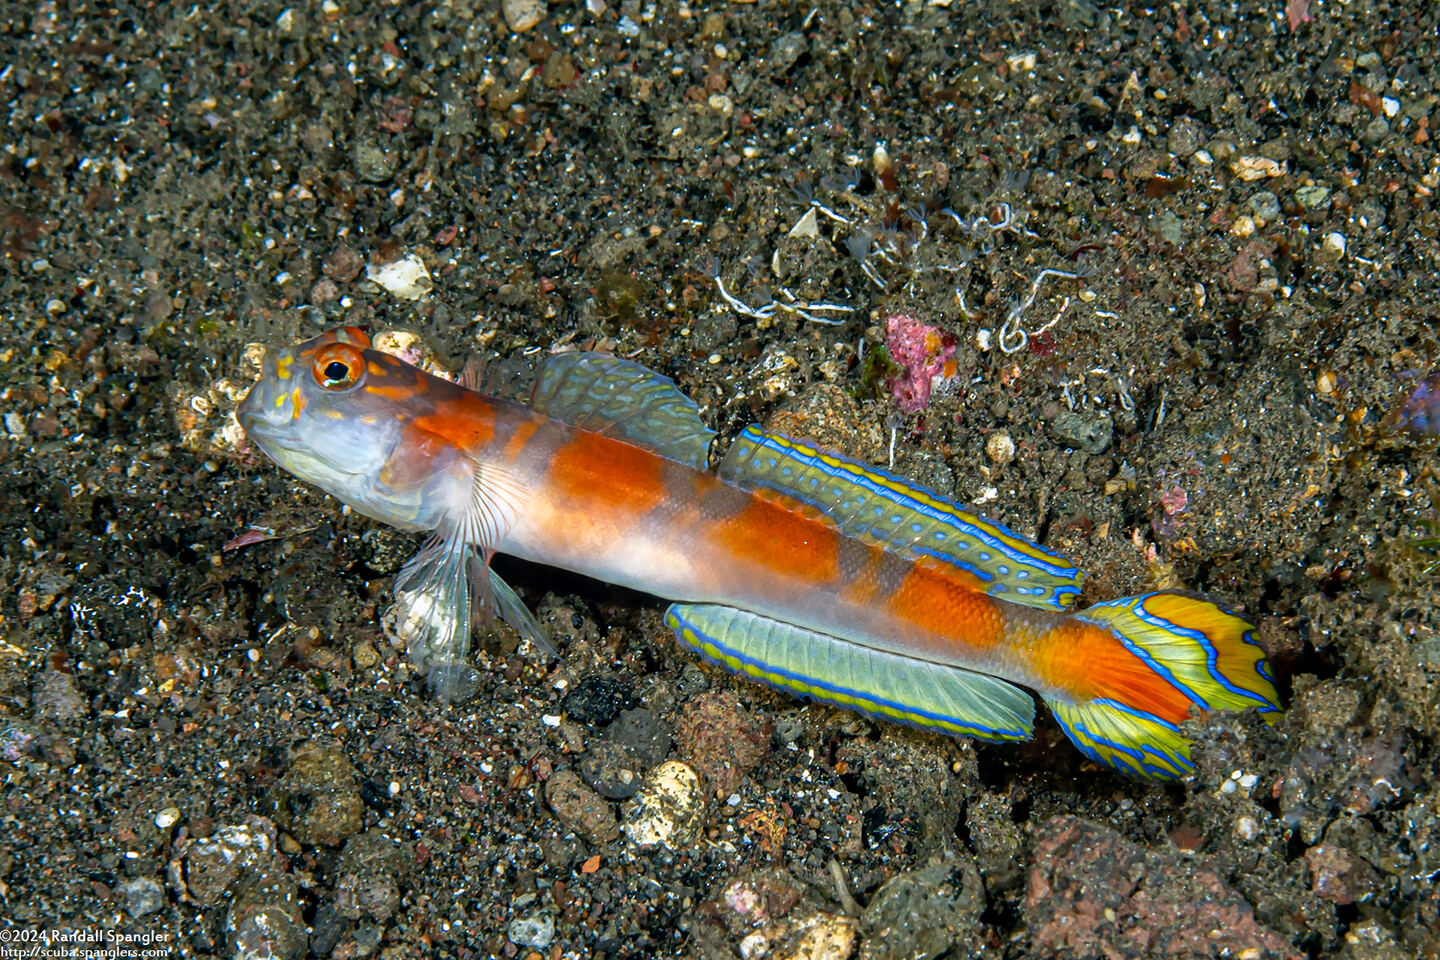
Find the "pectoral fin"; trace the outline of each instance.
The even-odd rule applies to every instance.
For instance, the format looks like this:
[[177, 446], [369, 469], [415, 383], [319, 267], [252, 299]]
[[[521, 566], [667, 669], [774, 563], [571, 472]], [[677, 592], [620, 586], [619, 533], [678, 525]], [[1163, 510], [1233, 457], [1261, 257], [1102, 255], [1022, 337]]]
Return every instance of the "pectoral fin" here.
[[385, 633], [394, 641], [403, 644], [414, 667], [424, 675], [435, 696], [452, 701], [468, 699], [479, 682], [469, 657], [472, 644], [472, 627], [477, 620], [497, 614], [547, 658], [557, 654], [541, 627], [511, 588], [481, 558], [472, 545], [457, 537], [432, 537], [406, 565], [395, 582], [395, 602], [384, 618]]

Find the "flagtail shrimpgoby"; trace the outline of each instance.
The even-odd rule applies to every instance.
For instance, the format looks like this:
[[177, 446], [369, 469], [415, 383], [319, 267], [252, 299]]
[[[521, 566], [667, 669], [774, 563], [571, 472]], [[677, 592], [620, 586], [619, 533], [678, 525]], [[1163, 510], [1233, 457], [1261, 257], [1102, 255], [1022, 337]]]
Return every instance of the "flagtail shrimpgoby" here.
[[1099, 763], [1142, 778], [1175, 779], [1192, 770], [1188, 742], [1178, 727], [1193, 711], [1248, 708], [1278, 714], [1278, 697], [1251, 622], [1214, 601], [1187, 593], [1159, 591], [1071, 610], [1083, 575], [1070, 561], [897, 476], [752, 426], [738, 435], [715, 471], [708, 466], [712, 432], [671, 380], [629, 361], [585, 351], [552, 355], [541, 365], [528, 404], [488, 397], [373, 349], [365, 332], [347, 326], [292, 347], [268, 348], [261, 376], [237, 412], [246, 433], [279, 465], [375, 520], [432, 536], [398, 576], [393, 621], [413, 660], [443, 697], [452, 668], [467, 661], [473, 615], [486, 605], [542, 649], [551, 649], [540, 626], [488, 563], [497, 551], [671, 599], [665, 620], [682, 644], [739, 673], [798, 695], [915, 726], [988, 741], [1025, 740], [1033, 733], [1036, 691], [1077, 748]]

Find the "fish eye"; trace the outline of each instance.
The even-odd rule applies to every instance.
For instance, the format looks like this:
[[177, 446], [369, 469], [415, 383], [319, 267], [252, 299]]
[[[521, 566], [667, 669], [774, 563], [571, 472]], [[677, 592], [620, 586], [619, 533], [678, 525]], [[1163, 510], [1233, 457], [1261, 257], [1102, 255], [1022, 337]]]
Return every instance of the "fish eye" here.
[[316, 354], [313, 361], [313, 373], [317, 382], [327, 390], [344, 390], [354, 385], [358, 380], [363, 367], [363, 357], [358, 349], [352, 345], [338, 342], [325, 345]]

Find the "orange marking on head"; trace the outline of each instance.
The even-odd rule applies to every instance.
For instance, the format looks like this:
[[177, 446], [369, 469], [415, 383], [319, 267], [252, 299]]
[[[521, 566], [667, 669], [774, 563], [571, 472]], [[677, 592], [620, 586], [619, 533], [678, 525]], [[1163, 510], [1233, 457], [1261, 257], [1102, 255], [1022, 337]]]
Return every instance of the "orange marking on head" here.
[[488, 443], [494, 438], [495, 426], [494, 417], [487, 412], [469, 411], [438, 410], [432, 414], [415, 417], [411, 422], [411, 428], [442, 438], [453, 446], [466, 451], [474, 451]]
[[412, 384], [380, 383], [365, 386], [366, 392], [388, 399], [398, 401], [406, 401], [417, 394]]
[[652, 452], [587, 431], [578, 431], [573, 438], [555, 451], [548, 475], [551, 489], [558, 496], [595, 506], [621, 509], [629, 513], [645, 511], [661, 503], [667, 494], [662, 475], [664, 460]]
[[384, 367], [373, 359], [367, 360], [367, 370], [370, 376], [378, 378], [386, 376], [387, 372]]
[[989, 648], [1001, 642], [1005, 635], [1004, 617], [997, 602], [984, 593], [984, 582], [972, 574], [930, 557], [921, 556], [916, 561], [886, 603], [892, 615], [932, 634], [951, 638], [970, 647]]
[[299, 388], [295, 388], [292, 392], [291, 398], [293, 408], [292, 419], [298, 421], [308, 401]]

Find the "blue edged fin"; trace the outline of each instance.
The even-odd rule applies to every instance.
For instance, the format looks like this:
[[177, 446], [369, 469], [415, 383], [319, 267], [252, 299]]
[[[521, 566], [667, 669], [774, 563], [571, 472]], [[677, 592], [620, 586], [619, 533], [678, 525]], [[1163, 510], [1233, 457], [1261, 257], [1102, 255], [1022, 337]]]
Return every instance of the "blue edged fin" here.
[[1031, 607], [1065, 611], [1080, 591], [1082, 573], [1067, 559], [964, 510], [935, 493], [889, 473], [751, 426], [736, 438], [720, 467], [719, 476], [748, 490], [775, 490], [812, 506], [831, 517], [843, 533], [879, 545], [908, 558], [932, 557], [964, 570], [979, 579], [989, 595]]
[[1097, 699], [1079, 703], [1056, 701], [1047, 698], [1047, 703], [1061, 727], [1075, 746], [1090, 759], [1123, 773], [1152, 780], [1174, 780], [1187, 776], [1194, 770], [1189, 755], [1190, 743], [1179, 731], [1178, 726], [1147, 711], [1136, 709], [1112, 699]]
[[679, 391], [672, 380], [630, 361], [598, 353], [576, 352], [551, 355], [540, 367], [529, 405], [537, 412], [578, 427], [622, 439], [698, 469], [708, 469], [708, 449], [714, 434], [701, 420], [695, 403]]
[[889, 653], [726, 606], [703, 604], [674, 604], [667, 610], [666, 621], [683, 644], [736, 672], [797, 695], [922, 728], [989, 741], [1027, 740], [1033, 732], [1034, 702], [1026, 691], [993, 677]]
[[1253, 708], [1264, 714], [1279, 714], [1279, 699], [1250, 621], [1204, 597], [1178, 592], [1159, 592], [1096, 604], [1075, 615], [1075, 619], [1104, 628], [1123, 645], [1136, 669], [1122, 678], [1096, 677], [1097, 685], [1111, 693], [1082, 703], [1045, 698], [1070, 739], [1086, 756], [1120, 771], [1152, 779], [1174, 779], [1191, 773], [1190, 744], [1178, 728], [1191, 708], [1243, 710]]

